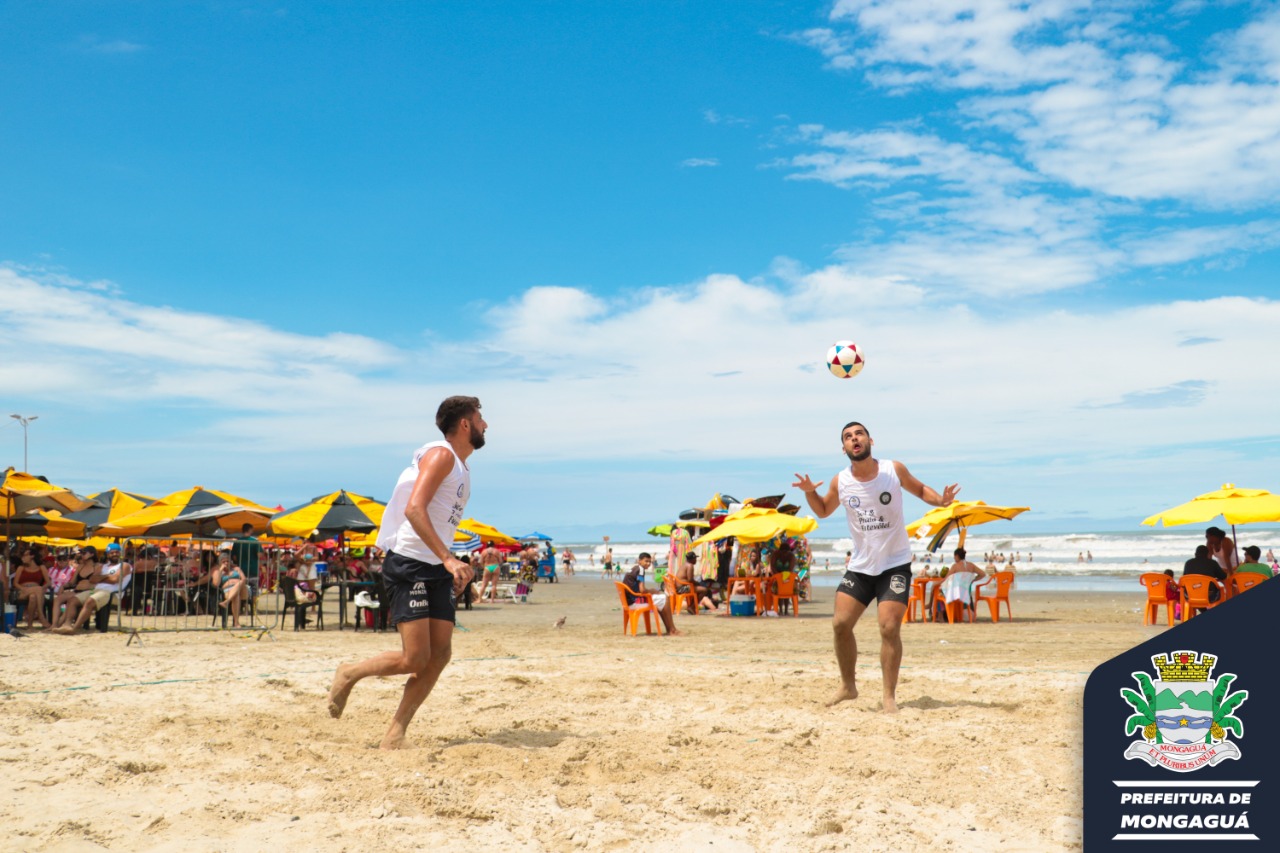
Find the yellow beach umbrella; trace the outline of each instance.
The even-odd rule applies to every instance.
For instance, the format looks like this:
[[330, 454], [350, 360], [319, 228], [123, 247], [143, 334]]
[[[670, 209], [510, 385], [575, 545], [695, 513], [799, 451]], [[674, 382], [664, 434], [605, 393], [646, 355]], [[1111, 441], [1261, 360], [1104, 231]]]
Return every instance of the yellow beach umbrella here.
[[85, 525], [81, 522], [65, 519], [58, 511], [50, 510], [37, 512], [11, 518], [6, 521], [5, 530], [6, 534], [22, 538], [37, 536], [71, 539], [79, 539], [85, 536]]
[[1142, 520], [1142, 525], [1153, 526], [1161, 523], [1166, 526], [1208, 522], [1222, 516], [1229, 525], [1280, 521], [1280, 496], [1264, 490], [1239, 488], [1232, 484], [1224, 484], [1221, 489], [1203, 494], [1189, 501]]
[[139, 494], [126, 492], [117, 488], [111, 488], [90, 496], [96, 505], [84, 510], [66, 514], [67, 518], [83, 523], [88, 531], [92, 533], [102, 525], [138, 511], [155, 502], [154, 498]]
[[325, 538], [353, 533], [376, 533], [381, 523], [385, 505], [379, 501], [343, 490], [314, 498], [310, 503], [276, 513], [270, 520], [269, 531], [276, 535], [308, 537], [316, 535]]
[[251, 524], [255, 532], [262, 532], [274, 510], [243, 498], [224, 492], [196, 486], [167, 496], [140, 510], [98, 527], [98, 533], [110, 536], [145, 536], [160, 537], [180, 534], [209, 535], [218, 530], [236, 532], [246, 523]]
[[952, 529], [960, 529], [959, 547], [963, 547], [968, 527], [998, 520], [1008, 520], [1030, 509], [1029, 507], [1013, 507], [989, 505], [982, 501], [952, 502], [949, 506], [933, 508], [921, 518], [907, 525], [908, 536], [915, 537], [928, 535], [932, 537], [928, 547], [930, 551], [936, 550]]
[[93, 501], [76, 494], [68, 489], [51, 484], [42, 479], [9, 467], [0, 476], [0, 516], [9, 517], [21, 515], [37, 510], [57, 510], [61, 512], [81, 510], [94, 506]]
[[485, 542], [493, 542], [498, 544], [513, 545], [520, 545], [519, 541], [489, 525], [474, 519], [463, 519], [458, 526], [458, 531], [478, 536]]
[[732, 537], [746, 543], [767, 541], [780, 534], [799, 536], [812, 532], [818, 525], [816, 519], [809, 517], [798, 517], [767, 508], [747, 507], [726, 517], [724, 521], [714, 529], [695, 540], [694, 545]]

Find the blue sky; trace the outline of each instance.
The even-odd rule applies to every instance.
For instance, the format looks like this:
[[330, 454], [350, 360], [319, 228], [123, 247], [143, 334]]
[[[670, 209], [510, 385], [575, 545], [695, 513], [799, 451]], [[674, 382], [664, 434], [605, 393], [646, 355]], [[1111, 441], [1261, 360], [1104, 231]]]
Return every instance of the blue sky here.
[[[435, 4], [13, 3], [0, 8], [0, 313], [0, 391], [9, 411], [41, 417], [29, 427], [31, 469], [84, 491], [120, 486], [157, 495], [198, 483], [287, 506], [340, 486], [384, 498], [412, 448], [431, 438], [434, 405], [451, 392], [482, 397], [491, 442], [475, 459], [473, 513], [504, 527], [626, 538], [721, 490], [741, 497], [784, 491], [797, 469], [825, 479], [839, 467], [838, 426], [855, 417], [870, 425], [881, 457], [902, 459], [930, 485], [960, 481], [963, 497], [1033, 506], [1021, 530], [1132, 528], [1145, 515], [1228, 481], [1280, 491], [1280, 410], [1272, 368], [1280, 319], [1280, 14], [1273, 3], [841, 2]], [[869, 361], [859, 378], [841, 382], [823, 372], [824, 350], [835, 339], [857, 340]], [[22, 429], [10, 419], [0, 433], [0, 463], [21, 465]]]

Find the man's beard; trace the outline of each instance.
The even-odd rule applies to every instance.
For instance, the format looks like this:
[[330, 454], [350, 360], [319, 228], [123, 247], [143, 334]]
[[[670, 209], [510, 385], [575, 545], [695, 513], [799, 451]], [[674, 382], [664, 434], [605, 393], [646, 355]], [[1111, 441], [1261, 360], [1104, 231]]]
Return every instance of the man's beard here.
[[867, 447], [859, 452], [847, 452], [846, 454], [852, 462], [859, 462], [868, 459], [871, 455], [871, 447]]
[[485, 437], [483, 433], [473, 431], [470, 435], [470, 443], [473, 449], [481, 449], [485, 444]]

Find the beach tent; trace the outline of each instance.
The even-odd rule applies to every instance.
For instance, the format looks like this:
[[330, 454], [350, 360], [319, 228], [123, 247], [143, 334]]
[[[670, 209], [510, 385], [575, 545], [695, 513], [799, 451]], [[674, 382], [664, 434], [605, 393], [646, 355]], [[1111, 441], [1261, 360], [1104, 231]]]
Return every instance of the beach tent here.
[[319, 536], [326, 538], [352, 533], [376, 533], [381, 523], [385, 504], [370, 498], [341, 490], [314, 498], [308, 503], [279, 512], [271, 517], [268, 528], [269, 532], [276, 535], [304, 537]]
[[908, 537], [932, 536], [928, 546], [930, 552], [937, 550], [952, 529], [960, 530], [959, 547], [964, 547], [967, 528], [996, 520], [1007, 520], [1029, 510], [1029, 507], [1010, 507], [989, 505], [980, 501], [954, 502], [947, 506], [934, 508], [919, 519], [906, 526]]
[[267, 507], [229, 493], [196, 486], [169, 495], [154, 502], [149, 506], [101, 526], [98, 531], [101, 535], [162, 537], [183, 534], [205, 536], [239, 532], [243, 524], [250, 524], [256, 533], [264, 532], [273, 510]]

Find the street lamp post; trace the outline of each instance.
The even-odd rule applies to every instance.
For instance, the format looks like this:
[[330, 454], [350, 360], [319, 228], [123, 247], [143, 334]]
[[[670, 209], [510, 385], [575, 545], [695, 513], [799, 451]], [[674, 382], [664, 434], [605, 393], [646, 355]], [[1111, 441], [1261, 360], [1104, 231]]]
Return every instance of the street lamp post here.
[[27, 431], [28, 425], [33, 421], [37, 420], [39, 416], [23, 416], [16, 414], [12, 414], [11, 417], [19, 422], [23, 426], [24, 449], [24, 460], [23, 471], [29, 473]]

